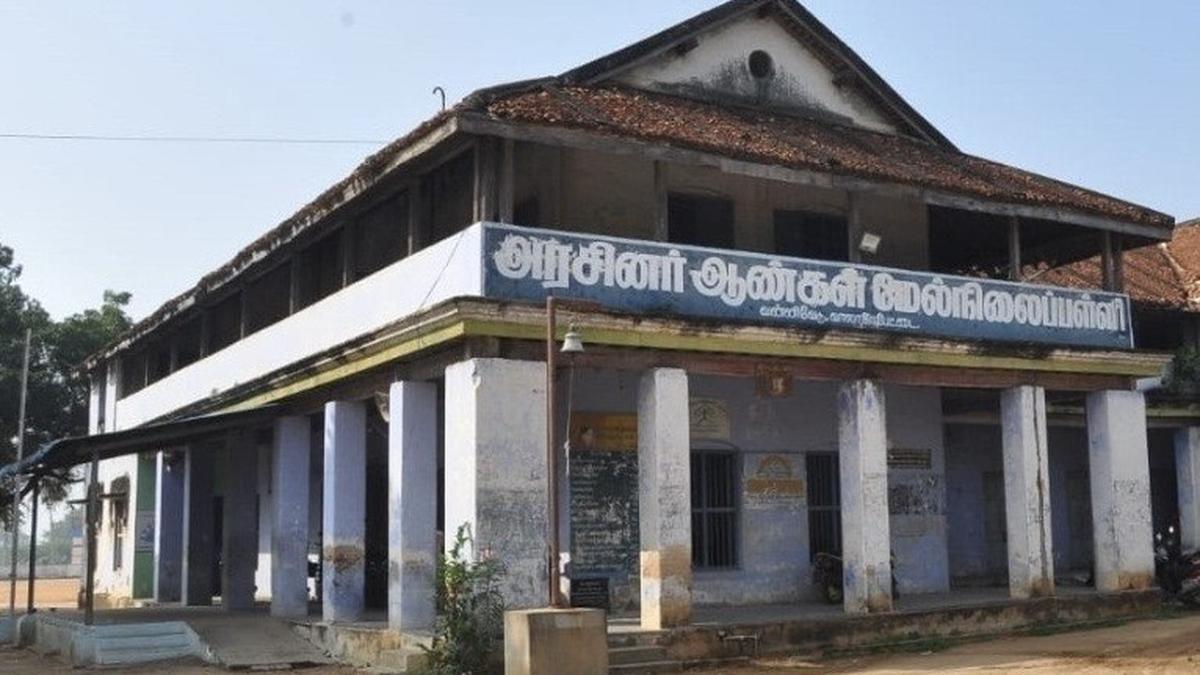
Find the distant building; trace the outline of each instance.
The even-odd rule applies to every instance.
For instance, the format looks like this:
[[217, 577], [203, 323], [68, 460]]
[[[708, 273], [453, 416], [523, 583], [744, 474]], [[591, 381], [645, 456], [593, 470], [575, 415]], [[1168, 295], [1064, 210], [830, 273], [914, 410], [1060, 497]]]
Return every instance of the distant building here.
[[[63, 442], [42, 466], [98, 460], [105, 499], [96, 562], [97, 590], [113, 605], [145, 598], [205, 605], [218, 593], [229, 608], [268, 597], [277, 616], [304, 615], [320, 558], [324, 618], [355, 621], [366, 607], [388, 608], [392, 626], [408, 630], [430, 625], [435, 546], [467, 523], [476, 552], [505, 561], [504, 595], [512, 608], [549, 601], [545, 345], [545, 296], [592, 301], [560, 309], [558, 337], [574, 324], [586, 351], [559, 359], [555, 445], [570, 443], [559, 494], [562, 588], [577, 600], [638, 609], [647, 628], [687, 624], [692, 606], [812, 601], [811, 560], [820, 551], [844, 558], [847, 612], [888, 610], [893, 572], [902, 593], [944, 592], [964, 584], [1007, 583], [1016, 598], [1053, 593], [1056, 577], [1094, 575], [1099, 591], [1145, 588], [1153, 582], [1148, 420], [1139, 381], [1159, 376], [1170, 355], [1133, 347], [1133, 333], [1149, 310], [1121, 293], [1122, 281], [1141, 284], [1143, 255], [1119, 253], [1170, 239], [1175, 219], [1135, 204], [961, 152], [826, 26], [791, 0], [734, 0], [562, 75], [482, 89], [401, 137], [92, 359], [92, 437]], [[1021, 273], [1094, 257], [1099, 261], [1084, 285], [1065, 272], [1027, 280]], [[1180, 457], [1196, 463], [1198, 435], [1184, 430]], [[1200, 521], [1184, 515], [1184, 540], [1199, 544]]]

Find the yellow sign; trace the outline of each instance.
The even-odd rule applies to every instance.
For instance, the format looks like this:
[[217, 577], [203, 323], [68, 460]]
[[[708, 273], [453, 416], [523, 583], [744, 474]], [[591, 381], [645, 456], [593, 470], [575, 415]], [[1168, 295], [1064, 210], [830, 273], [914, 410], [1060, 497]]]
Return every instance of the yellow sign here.
[[774, 503], [801, 503], [806, 495], [806, 485], [804, 479], [798, 475], [793, 459], [781, 454], [762, 455], [757, 464], [753, 474], [746, 478], [744, 484], [744, 494], [748, 504], [763, 506]]
[[589, 412], [572, 412], [569, 432], [571, 451], [622, 451], [637, 452], [637, 415], [633, 413]]

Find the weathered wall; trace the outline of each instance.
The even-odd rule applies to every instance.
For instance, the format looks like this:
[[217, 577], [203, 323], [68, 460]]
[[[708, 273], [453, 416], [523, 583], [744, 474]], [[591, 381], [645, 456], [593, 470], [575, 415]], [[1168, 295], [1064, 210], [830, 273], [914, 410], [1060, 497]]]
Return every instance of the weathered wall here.
[[[806, 452], [837, 452], [836, 382], [796, 381], [790, 397], [771, 399], [758, 397], [753, 379], [694, 376], [689, 377], [690, 397], [722, 400], [729, 415], [730, 436], [726, 441], [693, 439], [693, 448], [729, 449], [739, 453], [739, 564], [735, 569], [694, 571], [694, 600], [700, 604], [789, 602], [812, 598], [808, 529], [808, 511], [805, 499], [750, 494], [749, 482], [761, 477], [759, 471], [782, 460], [803, 480]], [[930, 469], [890, 470], [889, 482], [895, 492], [892, 501], [899, 511], [892, 516], [892, 545], [897, 557], [897, 573], [902, 592], [944, 591], [948, 586], [940, 392], [935, 389], [887, 387], [889, 446], [930, 450]], [[587, 370], [576, 372], [572, 408], [576, 412], [636, 412], [637, 372]], [[636, 599], [636, 573], [630, 578], [615, 574], [612, 579], [619, 605]]]
[[[1003, 539], [1004, 517], [1003, 473], [999, 426], [953, 424], [946, 427], [950, 574], [957, 582], [1004, 584], [1007, 578], [1007, 550]], [[1088, 491], [1087, 442], [1084, 428], [1077, 426], [1053, 426], [1048, 429], [1049, 464], [1053, 554], [1056, 575], [1064, 579], [1085, 573], [1092, 560], [1090, 497]]]
[[[516, 202], [537, 197], [537, 222], [516, 223], [641, 239], [653, 239], [655, 218], [654, 163], [640, 157], [522, 143], [516, 147]], [[845, 216], [851, 209], [846, 191], [798, 185], [725, 173], [717, 169], [668, 163], [665, 170], [666, 191], [721, 197], [734, 203], [734, 241], [737, 249], [767, 253], [774, 251], [774, 214], [776, 210], [794, 210]], [[920, 270], [928, 268], [928, 222], [926, 206], [919, 201], [868, 195], [858, 197], [865, 230], [881, 235], [882, 241], [878, 254], [865, 261], [874, 264]]]
[[[779, 106], [793, 106], [821, 110], [840, 116], [861, 126], [882, 131], [895, 131], [884, 117], [852, 89], [835, 85], [832, 71], [774, 19], [750, 15], [732, 23], [714, 28], [699, 35], [697, 46], [684, 54], [668, 52], [619, 76], [621, 82], [643, 88], [732, 97]], [[753, 77], [746, 61], [752, 50], [762, 50], [769, 54], [774, 66], [774, 76], [762, 79]]]

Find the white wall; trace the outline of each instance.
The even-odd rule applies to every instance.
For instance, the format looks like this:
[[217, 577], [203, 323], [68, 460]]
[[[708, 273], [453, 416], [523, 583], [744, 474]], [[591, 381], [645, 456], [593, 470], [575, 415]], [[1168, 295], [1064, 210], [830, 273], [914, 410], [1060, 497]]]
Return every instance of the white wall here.
[[[618, 76], [619, 81], [640, 88], [697, 90], [762, 101], [776, 105], [803, 106], [822, 110], [848, 118], [858, 125], [880, 131], [894, 132], [894, 128], [879, 111], [851, 88], [835, 86], [832, 71], [773, 18], [757, 18], [752, 14], [731, 23], [699, 34], [697, 46], [681, 56], [671, 51]], [[753, 50], [767, 51], [774, 63], [776, 76], [766, 81], [758, 81], [750, 75], [746, 60]]]

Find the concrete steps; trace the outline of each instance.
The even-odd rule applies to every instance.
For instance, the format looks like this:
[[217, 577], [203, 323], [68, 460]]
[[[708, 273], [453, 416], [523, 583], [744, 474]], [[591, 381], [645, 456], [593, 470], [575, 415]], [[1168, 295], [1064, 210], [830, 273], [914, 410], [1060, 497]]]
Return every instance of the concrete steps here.
[[659, 673], [673, 673], [698, 668], [707, 668], [749, 663], [751, 659], [747, 656], [686, 660], [672, 658], [665, 643], [670, 633], [664, 631], [654, 632], [642, 632], [610, 634], [608, 638], [609, 652], [609, 672], [613, 674], [628, 675], [637, 675]]

